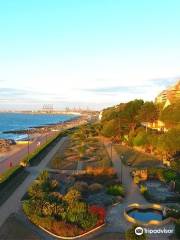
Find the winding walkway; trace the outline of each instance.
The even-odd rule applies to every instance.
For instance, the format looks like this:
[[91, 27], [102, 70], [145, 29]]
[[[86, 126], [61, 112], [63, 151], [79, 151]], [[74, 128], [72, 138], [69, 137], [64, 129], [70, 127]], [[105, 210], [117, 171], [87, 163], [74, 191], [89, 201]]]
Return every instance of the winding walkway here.
[[122, 204], [118, 204], [109, 209], [107, 213], [107, 226], [106, 231], [111, 232], [123, 232], [128, 229], [131, 225], [130, 223], [125, 220], [124, 215], [124, 208], [128, 205], [132, 203], [139, 203], [144, 204], [148, 203], [144, 198], [140, 192], [138, 187], [132, 180], [132, 178], [130, 174], [130, 167], [123, 165], [119, 155], [111, 144], [111, 142], [107, 139], [103, 139], [103, 142], [110, 157], [111, 156], [112, 156], [112, 160], [113, 166], [120, 180], [122, 179], [122, 184], [124, 185], [126, 192], [126, 196]]

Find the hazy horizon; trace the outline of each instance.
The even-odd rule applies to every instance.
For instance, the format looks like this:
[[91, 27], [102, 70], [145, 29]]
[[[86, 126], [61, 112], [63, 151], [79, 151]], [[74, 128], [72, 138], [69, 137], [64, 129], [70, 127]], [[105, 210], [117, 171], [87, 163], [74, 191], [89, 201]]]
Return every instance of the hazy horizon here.
[[175, 83], [180, 76], [180, 70], [179, 66], [180, 52], [179, 44], [180, 40], [179, 27], [180, 17], [179, 13], [180, 5], [179, 0], [155, 1], [138, 1], [129, 0], [125, 1], [107, 0], [96, 1], [66, 0], [58, 1], [42, 0], [36, 1], [8, 0], [0, 2], [0, 110], [23, 110], [40, 109], [45, 104], [53, 104], [54, 108], [61, 109], [68, 107], [100, 109], [109, 106], [137, 98], [141, 98], [145, 100], [153, 100], [163, 90], [168, 86]]

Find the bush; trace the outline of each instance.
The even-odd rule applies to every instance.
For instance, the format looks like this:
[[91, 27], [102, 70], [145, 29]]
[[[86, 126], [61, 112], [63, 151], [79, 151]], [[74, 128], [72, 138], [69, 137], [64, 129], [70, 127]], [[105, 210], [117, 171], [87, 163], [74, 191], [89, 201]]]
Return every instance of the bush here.
[[172, 181], [173, 179], [173, 182], [176, 178], [176, 174], [177, 175], [175, 171], [169, 169], [164, 171], [163, 172], [163, 176], [165, 181], [168, 182]]
[[86, 214], [84, 217], [84, 218], [79, 219], [78, 224], [85, 230], [87, 230], [94, 227], [95, 226], [96, 226], [98, 219], [97, 215], [93, 214]]
[[105, 222], [106, 213], [104, 208], [96, 205], [93, 205], [89, 207], [89, 211], [90, 213], [98, 216], [98, 224], [101, 224]]
[[89, 190], [93, 193], [96, 193], [102, 190], [103, 189], [103, 185], [98, 183], [94, 183], [89, 186]]
[[139, 176], [135, 176], [134, 179], [133, 179], [135, 184], [139, 184], [140, 180], [140, 177]]
[[53, 221], [51, 231], [55, 234], [66, 237], [71, 237], [79, 235], [83, 233], [83, 230], [76, 225], [68, 223], [66, 223], [62, 221]]
[[82, 181], [77, 181], [77, 183], [76, 181], [73, 187], [73, 188], [82, 193], [87, 191], [88, 189], [88, 184], [86, 182]]
[[122, 185], [115, 185], [108, 187], [107, 192], [107, 193], [114, 196], [124, 196], [125, 192], [124, 193], [124, 189]]
[[64, 200], [70, 205], [77, 201], [81, 198], [81, 193], [75, 189], [70, 189], [66, 195], [64, 196]]
[[148, 190], [146, 186], [142, 185], [140, 187], [140, 192], [143, 194]]
[[32, 205], [31, 205], [29, 200], [25, 200], [27, 201], [24, 201], [22, 206], [24, 211], [27, 216], [29, 216], [33, 213], [34, 209], [32, 207]]
[[134, 225], [133, 227], [126, 231], [125, 235], [125, 239], [128, 240], [146, 240], [147, 238], [145, 234], [144, 233], [141, 235], [136, 235], [135, 232], [135, 228], [139, 226]]
[[172, 207], [174, 208], [171, 208], [167, 210], [167, 215], [166, 213], [167, 217], [172, 217], [178, 219], [180, 219], [180, 208]]
[[97, 176], [105, 175], [110, 176], [115, 176], [116, 173], [115, 172], [113, 168], [99, 167], [93, 168], [95, 167], [87, 167], [86, 169], [86, 173], [90, 175]]
[[176, 221], [178, 222], [175, 223], [175, 233], [178, 239], [180, 238], [180, 219]]

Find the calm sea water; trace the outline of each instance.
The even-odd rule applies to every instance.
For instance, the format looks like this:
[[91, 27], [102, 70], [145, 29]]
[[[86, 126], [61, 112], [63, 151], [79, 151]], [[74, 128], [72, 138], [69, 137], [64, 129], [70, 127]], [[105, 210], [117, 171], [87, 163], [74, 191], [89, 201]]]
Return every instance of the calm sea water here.
[[26, 137], [26, 135], [14, 134], [6, 134], [2, 133], [5, 131], [18, 130], [23, 130], [32, 127], [42, 126], [45, 125], [58, 123], [66, 121], [71, 119], [75, 117], [74, 115], [52, 114], [30, 114], [12, 113], [0, 113], [0, 139], [12, 139], [17, 140]]

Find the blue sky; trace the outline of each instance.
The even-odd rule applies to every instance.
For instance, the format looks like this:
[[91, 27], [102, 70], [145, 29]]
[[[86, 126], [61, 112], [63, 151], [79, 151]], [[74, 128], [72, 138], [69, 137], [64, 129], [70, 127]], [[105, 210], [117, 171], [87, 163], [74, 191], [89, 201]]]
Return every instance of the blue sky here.
[[101, 0], [5, 0], [0, 0], [0, 109], [26, 109], [39, 108], [45, 103], [53, 103], [56, 108], [79, 106], [84, 107], [88, 106], [99, 109], [103, 107], [137, 98], [142, 98], [146, 100], [152, 100], [163, 89], [177, 80], [180, 75], [180, 49], [179, 45], [180, 39], [180, 0], [174, 0]]

